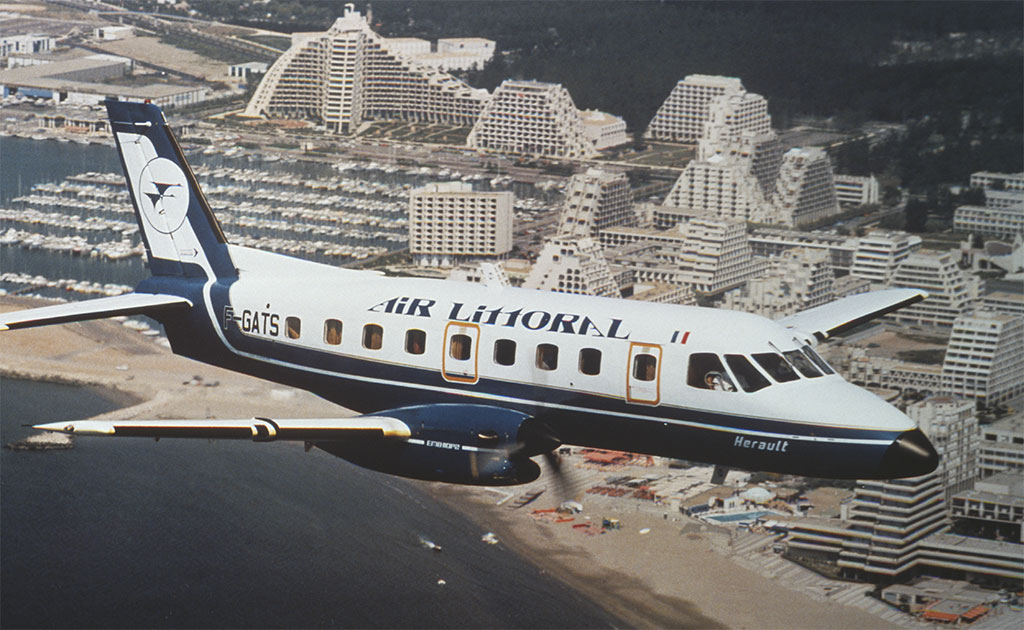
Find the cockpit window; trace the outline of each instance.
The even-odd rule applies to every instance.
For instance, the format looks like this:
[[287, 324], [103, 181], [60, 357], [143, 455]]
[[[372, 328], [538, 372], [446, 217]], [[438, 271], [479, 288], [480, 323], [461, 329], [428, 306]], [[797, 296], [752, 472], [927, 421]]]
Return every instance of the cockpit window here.
[[755, 367], [750, 362], [747, 358], [742, 355], [732, 354], [725, 354], [725, 360], [742, 389], [746, 392], [753, 392], [764, 388], [770, 386], [770, 381]]
[[834, 374], [834, 371], [823, 358], [808, 345], [803, 345], [802, 350], [819, 369], [826, 374]]
[[687, 378], [688, 385], [701, 389], [735, 392], [736, 388], [732, 382], [718, 356], [712, 353], [692, 353], [690, 357]]
[[823, 375], [800, 350], [784, 351], [785, 356], [796, 369], [804, 376], [810, 378], [815, 378]]
[[780, 355], [775, 353], [770, 352], [768, 353], [760, 353], [752, 355], [755, 360], [772, 378], [781, 383], [793, 381], [799, 378], [795, 371], [791, 368], [788, 362]]

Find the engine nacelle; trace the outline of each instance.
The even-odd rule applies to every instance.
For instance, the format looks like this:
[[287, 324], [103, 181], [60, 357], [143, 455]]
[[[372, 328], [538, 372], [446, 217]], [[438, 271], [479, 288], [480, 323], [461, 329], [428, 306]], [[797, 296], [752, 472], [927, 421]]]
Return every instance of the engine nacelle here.
[[375, 414], [400, 420], [410, 427], [411, 436], [405, 440], [358, 439], [335, 442], [316, 442], [317, 447], [360, 466], [381, 472], [416, 479], [463, 484], [497, 486], [527, 483], [539, 478], [541, 468], [529, 457], [555, 449], [560, 444], [541, 423], [521, 412], [484, 405], [438, 404], [395, 409]]

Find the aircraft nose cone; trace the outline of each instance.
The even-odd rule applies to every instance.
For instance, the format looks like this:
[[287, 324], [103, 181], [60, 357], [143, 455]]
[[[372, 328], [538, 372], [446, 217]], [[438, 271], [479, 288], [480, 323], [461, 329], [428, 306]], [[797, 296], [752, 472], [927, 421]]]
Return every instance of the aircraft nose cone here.
[[920, 429], [914, 429], [905, 432], [899, 436], [887, 450], [883, 457], [878, 477], [882, 479], [889, 479], [920, 476], [934, 471], [938, 467], [939, 456], [932, 444]]

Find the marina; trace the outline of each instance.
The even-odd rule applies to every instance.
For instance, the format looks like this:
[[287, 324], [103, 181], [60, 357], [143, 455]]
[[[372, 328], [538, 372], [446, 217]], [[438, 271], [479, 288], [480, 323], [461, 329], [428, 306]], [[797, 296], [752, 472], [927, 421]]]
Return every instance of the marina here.
[[[445, 168], [354, 160], [297, 159], [293, 154], [220, 148], [224, 145], [187, 151], [204, 191], [231, 243], [295, 256], [323, 263], [345, 266], [403, 250], [408, 240], [408, 196], [411, 189], [436, 181], [467, 181], [479, 190], [512, 189], [516, 195], [514, 211], [521, 225], [555, 212], [564, 182], [546, 180], [531, 184], [513, 181], [510, 176], [464, 173]], [[120, 169], [67, 171], [58, 166], [66, 163], [108, 165], [110, 160], [96, 160], [97, 151], [117, 161], [112, 148], [9, 137], [2, 138], [4, 154], [33, 154], [34, 159], [15, 161], [15, 168], [5, 169], [0, 198], [0, 293], [66, 299], [123, 293], [145, 276], [144, 249]]]

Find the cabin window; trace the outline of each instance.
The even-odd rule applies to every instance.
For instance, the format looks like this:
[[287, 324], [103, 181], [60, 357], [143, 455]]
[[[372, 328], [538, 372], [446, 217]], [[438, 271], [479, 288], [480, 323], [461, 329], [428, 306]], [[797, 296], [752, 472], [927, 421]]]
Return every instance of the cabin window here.
[[810, 378], [815, 378], [823, 375], [800, 350], [793, 350], [791, 351], [785, 351], [784, 355], [795, 368], [804, 376]]
[[405, 345], [405, 349], [408, 354], [419, 355], [425, 353], [425, 347], [426, 335], [425, 331], [417, 329], [410, 329], [406, 331]]
[[499, 339], [495, 341], [493, 358], [495, 363], [505, 366], [512, 366], [515, 362], [516, 348], [517, 346], [515, 341], [507, 339]]
[[652, 381], [656, 379], [657, 365], [657, 360], [655, 356], [647, 354], [638, 354], [634, 357], [633, 368], [633, 377], [640, 381]]
[[462, 334], [453, 334], [450, 339], [449, 354], [451, 358], [462, 361], [470, 360], [472, 347], [472, 339], [468, 335]]
[[368, 324], [364, 326], [362, 344], [365, 349], [377, 350], [382, 347], [382, 343], [383, 331], [381, 326], [374, 324]]
[[299, 339], [301, 332], [301, 320], [297, 317], [286, 317], [285, 323], [286, 335], [288, 339]]
[[747, 392], [753, 392], [764, 388], [770, 386], [770, 382], [744, 355], [730, 354], [726, 354], [725, 359], [740, 387]]
[[834, 374], [834, 371], [823, 358], [808, 345], [803, 345], [802, 350], [823, 373], [828, 374]]
[[600, 350], [592, 348], [585, 348], [580, 350], [579, 357], [579, 371], [585, 375], [596, 375], [600, 374], [602, 354]]
[[688, 385], [701, 389], [724, 391], [737, 391], [728, 375], [719, 357], [712, 353], [694, 353], [690, 355], [687, 378]]
[[325, 321], [324, 336], [325, 343], [332, 345], [340, 345], [342, 338], [342, 322], [335, 319], [328, 319]]
[[551, 371], [557, 369], [558, 359], [558, 347], [552, 344], [538, 344], [536, 352], [536, 365], [540, 370]]
[[798, 380], [799, 377], [781, 355], [774, 353], [761, 353], [752, 355], [756, 362], [775, 380], [780, 383]]

